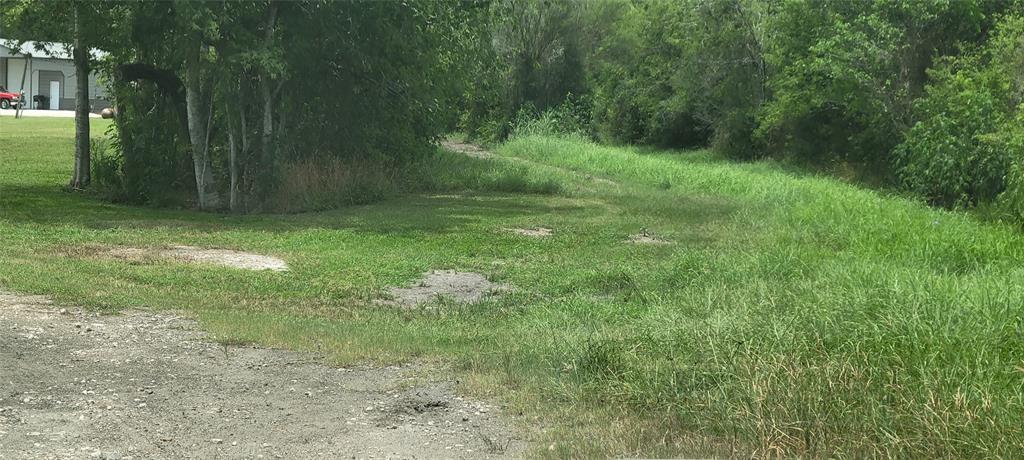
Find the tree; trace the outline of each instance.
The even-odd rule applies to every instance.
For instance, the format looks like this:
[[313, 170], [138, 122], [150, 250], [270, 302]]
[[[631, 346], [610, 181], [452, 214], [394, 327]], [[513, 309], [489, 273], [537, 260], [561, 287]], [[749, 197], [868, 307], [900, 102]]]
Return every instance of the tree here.
[[[19, 45], [31, 39], [42, 40], [70, 44], [76, 73], [75, 112], [75, 142], [73, 172], [68, 185], [70, 189], [80, 189], [89, 186], [91, 166], [89, 115], [90, 111], [89, 78], [95, 57], [92, 53], [92, 48], [103, 41], [105, 34], [104, 25], [109, 23], [108, 4], [78, 0], [70, 1], [70, 8], [43, 0], [0, 0], [0, 8], [4, 13], [0, 20], [0, 27], [20, 40]], [[43, 47], [37, 51], [51, 55], [57, 51], [56, 47], [50, 48]]]
[[711, 139], [719, 150], [734, 157], [750, 158], [761, 154], [762, 150], [753, 143], [752, 134], [755, 127], [755, 113], [769, 96], [766, 86], [768, 71], [763, 54], [765, 3], [746, 0], [686, 1], [655, 1], [623, 6], [618, 20], [612, 23], [592, 61], [595, 101], [595, 119], [601, 135], [611, 141], [651, 143], [677, 147], [699, 144]]
[[1012, 191], [1003, 195], [1003, 200], [1018, 217], [1021, 204], [1019, 163], [1024, 157], [1024, 130], [1020, 126], [1024, 97], [1024, 77], [1019, 70], [1024, 67], [1024, 16], [1011, 14], [1000, 18], [991, 34], [980, 49], [941, 60], [929, 73], [929, 82], [922, 97], [915, 101], [913, 112], [916, 121], [904, 140], [895, 151], [896, 170], [902, 185], [937, 205], [969, 207], [994, 201], [1009, 187]]
[[184, 195], [181, 184], [190, 183], [192, 191], [182, 198], [192, 200], [199, 209], [214, 210], [226, 205], [234, 212], [258, 211], [287, 180], [281, 173], [295, 163], [361, 159], [390, 166], [432, 152], [430, 144], [452, 122], [442, 109], [457, 92], [467, 73], [454, 71], [465, 62], [456, 50], [443, 49], [464, 32], [468, 16], [461, 4], [434, 2], [392, 2], [354, 3], [309, 0], [294, 2], [257, 0], [242, 2], [208, 2], [196, 1], [116, 3], [118, 20], [114, 22], [107, 66], [112, 74], [114, 101], [118, 108], [117, 141], [127, 199], [139, 202], [163, 201], [171, 188]]
[[74, 20], [73, 37], [73, 59], [76, 70], [75, 115], [75, 158], [72, 176], [69, 187], [73, 189], [80, 189], [89, 185], [91, 178], [90, 126], [89, 115], [90, 111], [89, 78], [91, 70], [88, 42], [85, 37], [87, 27], [86, 10], [90, 7], [81, 1], [75, 1], [72, 6]]
[[584, 60], [582, 45], [582, 1], [501, 0], [492, 3], [488, 14], [479, 18], [478, 27], [484, 28], [477, 38], [482, 46], [475, 50], [483, 56], [473, 74], [480, 76], [481, 81], [471, 86], [472, 93], [466, 99], [473, 101], [474, 117], [468, 119], [466, 127], [473, 132], [486, 130], [485, 137], [504, 138], [509, 134], [510, 123], [520, 110], [539, 111], [560, 105], [571, 95], [580, 95], [586, 92]]
[[911, 126], [913, 101], [920, 97], [934, 58], [956, 52], [960, 42], [979, 40], [989, 16], [988, 8], [996, 6], [996, 2], [964, 1], [916, 1], [898, 2], [876, 1], [855, 3], [814, 1], [783, 3], [767, 24], [774, 34], [767, 49], [768, 64], [773, 70], [769, 86], [773, 94], [760, 114], [758, 132], [775, 154], [795, 156], [821, 165], [836, 161], [859, 166], [883, 174], [889, 169], [889, 154]]

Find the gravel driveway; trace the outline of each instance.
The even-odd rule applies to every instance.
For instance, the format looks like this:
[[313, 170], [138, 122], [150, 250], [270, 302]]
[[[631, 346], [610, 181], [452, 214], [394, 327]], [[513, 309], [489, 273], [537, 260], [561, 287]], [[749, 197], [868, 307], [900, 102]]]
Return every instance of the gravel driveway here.
[[106, 317], [54, 306], [44, 297], [0, 293], [0, 459], [105, 458], [135, 459], [224, 458], [441, 458], [522, 457], [525, 446], [499, 408], [457, 396], [453, 382], [412, 377], [431, 374], [418, 366], [332, 368], [308, 354], [251, 347], [227, 347], [208, 341], [193, 321], [171, 315], [141, 312]]

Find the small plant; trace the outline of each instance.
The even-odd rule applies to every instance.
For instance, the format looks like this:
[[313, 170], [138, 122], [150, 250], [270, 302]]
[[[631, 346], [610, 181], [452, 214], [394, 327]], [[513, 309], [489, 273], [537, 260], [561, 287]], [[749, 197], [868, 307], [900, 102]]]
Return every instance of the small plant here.
[[125, 197], [123, 170], [123, 161], [120, 154], [111, 148], [111, 141], [105, 138], [93, 138], [90, 143], [91, 159], [91, 176], [93, 189], [110, 201], [124, 201]]
[[493, 438], [478, 430], [478, 435], [484, 443], [486, 447], [486, 451], [491, 454], [502, 454], [506, 452], [511, 443], [511, 438], [507, 438], [503, 441], [498, 440], [497, 438]]
[[234, 338], [217, 338], [216, 343], [220, 345], [220, 348], [225, 360], [230, 359], [231, 355], [231, 350], [232, 346], [240, 346], [245, 344], [246, 342], [242, 340]]

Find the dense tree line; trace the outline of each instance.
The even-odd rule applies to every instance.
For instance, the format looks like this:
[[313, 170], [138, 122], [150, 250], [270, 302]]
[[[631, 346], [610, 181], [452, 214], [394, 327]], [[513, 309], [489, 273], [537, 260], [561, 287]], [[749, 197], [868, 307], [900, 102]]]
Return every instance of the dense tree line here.
[[1021, 105], [1024, 88], [1024, 8], [1019, 0], [867, 0], [851, 2], [816, 0], [522, 0], [343, 2], [325, 0], [275, 1], [78, 1], [2, 0], [4, 34], [72, 43], [75, 49], [100, 48], [109, 53], [102, 61], [76, 51], [75, 62], [85, 72], [96, 67], [106, 75], [118, 113], [114, 146], [90, 164], [88, 124], [80, 121], [73, 188], [97, 179], [124, 201], [162, 203], [190, 200], [203, 209], [258, 210], [289, 178], [289, 165], [304, 163], [306, 174], [324, 161], [360, 159], [391, 165], [427, 154], [431, 141], [454, 128], [484, 140], [502, 140], [529, 125], [579, 133], [604, 142], [680, 147], [709, 146], [733, 159], [783, 158], [904, 188], [942, 206], [994, 206], [1016, 219], [1024, 215], [1024, 132]]
[[[461, 52], [464, 32], [479, 8], [476, 2], [339, 2], [323, 0], [278, 1], [75, 1], [3, 0], [0, 4], [5, 32], [20, 39], [55, 40], [73, 44], [80, 75], [87, 75], [90, 67], [102, 69], [117, 112], [113, 150], [92, 162], [93, 177], [76, 171], [72, 186], [77, 188], [98, 180], [120, 200], [169, 204], [192, 200], [199, 209], [259, 210], [283, 179], [282, 169], [293, 163], [360, 159], [390, 164], [431, 151], [430, 144], [453, 124], [449, 100], [460, 93], [463, 60], [472, 54]], [[88, 123], [84, 123], [76, 153], [77, 162], [89, 165]], [[78, 51], [96, 47], [107, 52], [105, 58], [77, 61]], [[89, 107], [86, 92], [78, 107]]]
[[784, 158], [905, 188], [943, 206], [974, 206], [995, 203], [1018, 219], [1023, 214], [1021, 99], [1024, 90], [1024, 14], [1020, 1], [978, 0], [781, 1], [771, 0], [671, 0], [594, 2], [505, 0], [492, 5], [485, 36], [494, 57], [474, 73], [488, 74], [466, 97], [462, 129], [482, 139], [501, 139], [530, 117], [585, 120], [584, 124], [569, 123], [571, 129], [606, 142], [682, 147], [709, 145], [723, 154], [737, 159]]

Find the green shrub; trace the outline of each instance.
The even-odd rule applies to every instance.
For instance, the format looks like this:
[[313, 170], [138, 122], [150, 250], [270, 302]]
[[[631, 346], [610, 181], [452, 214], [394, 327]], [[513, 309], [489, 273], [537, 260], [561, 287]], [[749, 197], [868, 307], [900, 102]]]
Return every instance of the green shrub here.
[[961, 73], [936, 73], [938, 82], [928, 87], [927, 96], [918, 101], [915, 110], [922, 119], [910, 130], [904, 143], [897, 148], [895, 154], [900, 165], [898, 172], [904, 185], [909, 189], [924, 196], [932, 203], [947, 206], [970, 206], [993, 200], [1005, 187], [1004, 181], [1009, 165], [1009, 152], [999, 141], [987, 135], [997, 131], [1007, 120], [999, 97], [981, 76]]
[[563, 103], [539, 113], [533, 108], [532, 104], [528, 104], [521, 108], [512, 122], [510, 137], [516, 137], [534, 135], [548, 136], [571, 135], [589, 137], [590, 115], [590, 108], [584, 101], [574, 98], [570, 95]]
[[741, 108], [723, 113], [717, 123], [711, 141], [711, 145], [714, 150], [728, 157], [738, 159], [754, 159], [764, 155], [763, 146], [755, 139], [754, 134], [757, 125], [752, 115]]
[[1012, 220], [1019, 223], [1024, 223], [1024, 105], [1018, 109], [1018, 114], [1015, 122], [1010, 124], [1004, 132], [1003, 144], [1011, 150], [1010, 166], [1006, 176], [1006, 189], [998, 201], [998, 207]]
[[163, 97], [153, 85], [113, 85], [113, 99], [118, 109], [116, 122], [108, 132], [111, 141], [112, 153], [119, 159], [122, 190], [115, 196], [128, 203], [161, 206], [184, 206], [194, 197], [195, 191], [193, 167], [187, 145], [180, 128], [178, 116], [172, 107], [161, 104]]
[[113, 201], [126, 201], [123, 168], [123, 161], [121, 155], [112, 149], [109, 140], [105, 138], [92, 138], [91, 143], [91, 185], [94, 191], [98, 193], [106, 199]]
[[771, 154], [794, 157], [815, 166], [840, 166], [886, 174], [890, 166], [889, 155], [902, 140], [914, 118], [912, 109], [928, 78], [926, 70], [933, 66], [934, 57], [958, 54], [960, 43], [977, 41], [983, 37], [980, 32], [991, 22], [987, 10], [998, 7], [995, 2], [959, 1], [888, 2], [787, 2], [765, 23], [772, 33], [766, 35], [766, 60], [771, 70], [768, 83], [772, 95], [759, 114], [759, 135], [771, 146]]
[[898, 173], [902, 182], [907, 188], [924, 196], [932, 203], [948, 206], [973, 206], [994, 202], [1006, 188], [1009, 181], [1015, 189], [1004, 195], [1003, 201], [1011, 209], [1019, 205], [1017, 190], [1020, 167], [1010, 167], [1021, 158], [1020, 129], [1020, 104], [1024, 89], [1024, 80], [1019, 71], [1024, 64], [1024, 17], [1008, 16], [1001, 19], [994, 34], [980, 51], [944, 61], [938, 68], [929, 72], [933, 82], [927, 86], [925, 95], [915, 103], [914, 113], [918, 121], [895, 152]]
[[758, 47], [744, 25], [749, 18], [731, 3], [718, 1], [652, 1], [626, 6], [622, 2], [609, 30], [598, 43], [593, 58], [594, 129], [600, 139], [617, 143], [641, 143], [675, 148], [701, 146], [711, 140], [712, 132], [719, 138], [714, 142], [728, 153], [744, 152], [751, 131], [746, 122], [738, 122], [762, 102], [763, 91], [759, 91], [764, 68], [760, 63], [760, 52], [751, 57], [751, 50]]

